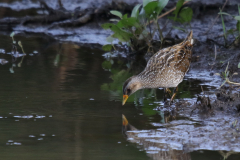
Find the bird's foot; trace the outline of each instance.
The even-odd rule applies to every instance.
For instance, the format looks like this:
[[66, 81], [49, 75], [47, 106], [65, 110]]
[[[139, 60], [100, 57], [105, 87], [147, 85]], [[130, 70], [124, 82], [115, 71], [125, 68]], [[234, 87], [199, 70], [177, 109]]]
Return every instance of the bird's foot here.
[[169, 107], [167, 106], [171, 106], [171, 101], [166, 100], [164, 101], [163, 102], [164, 106]]

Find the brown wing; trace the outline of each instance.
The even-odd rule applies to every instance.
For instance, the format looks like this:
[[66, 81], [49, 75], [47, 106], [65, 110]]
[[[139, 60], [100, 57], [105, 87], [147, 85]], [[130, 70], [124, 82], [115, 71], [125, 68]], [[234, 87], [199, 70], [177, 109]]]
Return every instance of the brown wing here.
[[182, 45], [178, 44], [171, 47], [166, 48], [162, 50], [161, 50], [152, 56], [149, 60], [146, 67], [142, 73], [140, 73], [140, 75], [145, 77], [149, 77], [150, 80], [153, 79], [164, 73], [164, 70], [170, 69], [170, 68], [175, 71], [181, 71], [184, 75], [188, 70], [190, 65], [191, 59], [191, 55], [192, 53], [191, 48], [192, 50], [192, 45], [190, 46], [186, 44]]
[[150, 58], [144, 71], [139, 74], [142, 78], [147, 79], [148, 82], [154, 81], [157, 77], [161, 77], [159, 76], [166, 74], [163, 72], [167, 71], [171, 71], [173, 72], [180, 73], [183, 77], [189, 68], [191, 60], [192, 48], [193, 46], [192, 31], [191, 31], [185, 40], [181, 43], [161, 50], [155, 54]]
[[145, 67], [144, 71], [139, 74], [139, 76], [147, 77], [151, 80], [152, 78], [152, 80], [157, 76], [159, 76], [166, 67], [166, 63], [168, 59], [174, 57], [173, 51], [175, 50], [174, 45], [173, 47], [169, 47], [161, 50], [153, 55], [149, 60], [146, 67]]
[[[174, 60], [172, 60], [173, 61], [175, 61], [174, 65], [173, 65], [175, 69], [180, 71], [185, 74], [188, 70], [190, 66], [192, 53], [192, 45], [189, 45], [187, 44], [183, 46], [176, 52], [175, 53]], [[171, 60], [168, 60], [170, 61], [171, 61]]]

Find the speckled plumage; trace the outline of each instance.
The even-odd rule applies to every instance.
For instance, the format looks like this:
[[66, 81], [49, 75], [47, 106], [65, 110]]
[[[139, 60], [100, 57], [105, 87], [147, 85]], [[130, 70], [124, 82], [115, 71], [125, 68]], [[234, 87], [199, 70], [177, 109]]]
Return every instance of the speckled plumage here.
[[137, 76], [143, 84], [144, 89], [145, 88], [155, 88], [162, 87], [166, 88], [177, 87], [180, 82], [182, 82], [183, 79], [190, 66], [192, 51], [192, 32], [190, 32], [188, 38], [187, 36], [186, 40], [179, 44], [161, 50], [154, 54], [149, 60], [145, 69], [138, 75]]
[[141, 73], [136, 76], [131, 77], [124, 83], [123, 90], [123, 94], [126, 95], [130, 95], [136, 91], [143, 88], [166, 88], [177, 87], [179, 83], [181, 83], [186, 73], [189, 69], [191, 61], [192, 51], [193, 46], [192, 31], [191, 31], [185, 40], [181, 43], [161, 50], [154, 54], [149, 60], [146, 67], [145, 68]]

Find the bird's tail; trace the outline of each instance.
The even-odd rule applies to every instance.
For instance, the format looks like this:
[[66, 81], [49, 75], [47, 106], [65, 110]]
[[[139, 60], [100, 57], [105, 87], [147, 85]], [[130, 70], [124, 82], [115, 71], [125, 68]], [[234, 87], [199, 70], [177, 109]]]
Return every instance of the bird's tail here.
[[193, 45], [194, 42], [193, 37], [193, 33], [191, 30], [190, 32], [186, 38], [183, 42], [184, 44], [187, 43], [189, 44], [187, 45]]

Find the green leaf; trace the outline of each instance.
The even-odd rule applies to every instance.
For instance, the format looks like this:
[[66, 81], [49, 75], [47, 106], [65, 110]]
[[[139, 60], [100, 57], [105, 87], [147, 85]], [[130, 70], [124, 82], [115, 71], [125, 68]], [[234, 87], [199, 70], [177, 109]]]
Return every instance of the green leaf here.
[[128, 18], [128, 14], [126, 14], [123, 16], [123, 20], [124, 19]]
[[184, 23], [184, 20], [181, 18], [177, 18], [169, 16], [168, 19], [170, 19], [176, 22]]
[[110, 29], [114, 24], [110, 23], [105, 23], [101, 25], [102, 28], [106, 30], [106, 29]]
[[179, 15], [183, 20], [183, 22], [190, 22], [192, 18], [193, 14], [193, 12], [191, 8], [187, 7], [183, 8], [179, 14]]
[[133, 35], [129, 33], [125, 32], [119, 33], [121, 32], [117, 32], [113, 34], [112, 37], [117, 38], [120, 40], [118, 41], [124, 42], [128, 42]]
[[238, 21], [236, 27], [239, 32], [240, 35], [240, 21]]
[[153, 0], [143, 0], [143, 7], [145, 7], [148, 3], [152, 1]]
[[120, 20], [117, 24], [117, 26], [121, 28], [125, 27], [126, 28], [133, 27], [134, 26], [138, 28], [139, 26], [140, 28], [140, 25], [137, 20], [137, 18], [133, 17], [129, 17], [131, 18], [125, 18]]
[[111, 44], [107, 44], [107, 45], [102, 46], [102, 49], [105, 51], [111, 51], [112, 47], [112, 45]]
[[175, 14], [175, 19], [177, 19], [177, 16], [184, 2], [184, 0], [178, 0], [178, 2], [177, 2], [175, 11], [172, 13]]
[[137, 4], [133, 9], [131, 15], [131, 17], [135, 17], [138, 18], [139, 13], [139, 9], [141, 6], [141, 4]]
[[149, 2], [144, 8], [145, 12], [148, 17], [148, 18], [152, 19], [156, 19], [158, 14], [159, 7], [158, 6], [158, 2], [156, 1], [151, 1], [153, 2]]
[[110, 21], [115, 22], [113, 21], [118, 22], [119, 22], [119, 19], [110, 19]]
[[118, 18], [122, 18], [122, 13], [118, 11], [114, 10], [110, 11], [110, 13], [114, 15], [120, 17]]
[[225, 12], [221, 12], [221, 11], [217, 14], [224, 15], [233, 16]]
[[134, 36], [130, 33], [123, 30], [116, 25], [112, 25], [112, 27], [110, 29], [115, 33], [111, 36], [114, 38], [118, 38], [120, 42], [121, 41], [124, 42], [128, 42], [129, 41], [131, 37], [132, 37]]
[[102, 67], [105, 69], [111, 69], [112, 64], [111, 63], [110, 61], [105, 61], [102, 63]]
[[[226, 38], [226, 29], [223, 18], [222, 13], [221, 16], [222, 24], [225, 40]], [[221, 13], [221, 10], [220, 11]]]
[[145, 20], [147, 16], [146, 15], [144, 8], [142, 6], [142, 8], [139, 14], [138, 19], [140, 22], [145, 23]]
[[106, 38], [106, 41], [110, 43], [112, 43], [114, 39], [112, 36], [110, 36]]
[[169, 0], [159, 0], [158, 5], [158, 16], [160, 14], [163, 9], [163, 7], [164, 9], [166, 5], [167, 5]]
[[239, 61], [238, 68], [240, 68], [240, 63]]
[[240, 21], [240, 16], [234, 16], [234, 20], [235, 19], [239, 21]]
[[145, 7], [143, 7], [147, 16], [149, 17], [147, 18], [153, 19], [157, 19], [157, 17], [161, 12], [163, 9], [167, 4], [169, 0], [160, 0], [158, 1], [153, 1], [149, 2], [145, 5], [142, 5]]

